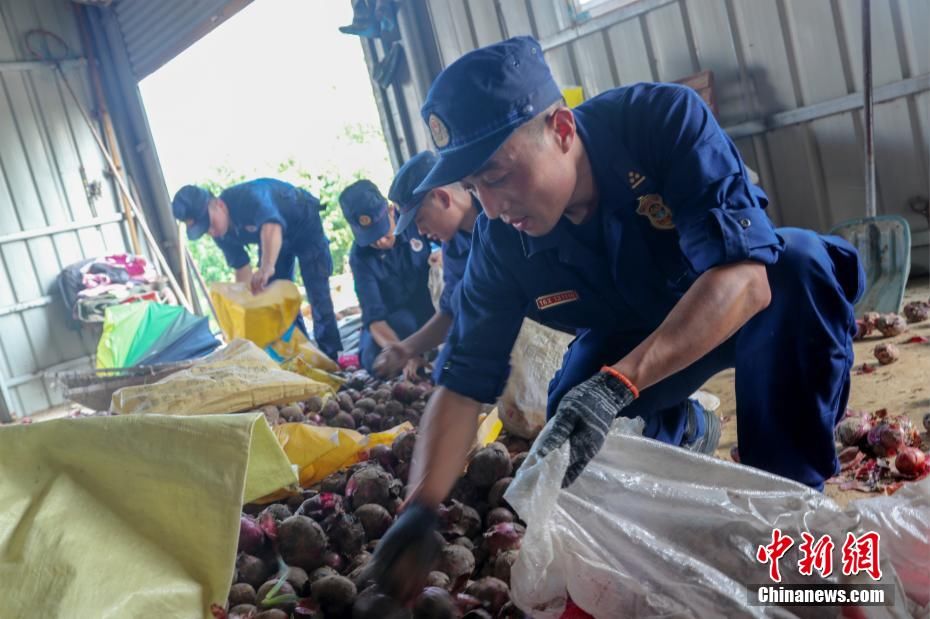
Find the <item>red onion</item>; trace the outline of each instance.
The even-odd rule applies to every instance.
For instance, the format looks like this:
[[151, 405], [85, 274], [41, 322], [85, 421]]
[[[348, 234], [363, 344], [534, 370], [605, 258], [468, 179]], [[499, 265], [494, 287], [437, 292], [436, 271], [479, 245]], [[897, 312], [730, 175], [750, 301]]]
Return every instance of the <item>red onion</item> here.
[[454, 603], [460, 614], [464, 614], [474, 609], [481, 607], [481, 601], [474, 596], [463, 593], [459, 593], [454, 596]]
[[880, 442], [891, 455], [905, 447], [906, 436], [904, 430], [896, 424], [885, 424], [880, 435]]
[[486, 545], [491, 555], [493, 556], [502, 551], [519, 549], [525, 529], [521, 525], [513, 523], [500, 523], [491, 527], [484, 535]]
[[892, 343], [885, 342], [875, 346], [873, 353], [875, 357], [881, 365], [888, 365], [895, 362], [899, 357], [899, 352], [897, 347]]
[[342, 496], [331, 492], [323, 492], [304, 501], [295, 513], [299, 515], [307, 516], [319, 522], [333, 514], [343, 512], [343, 501]]
[[262, 547], [264, 543], [264, 533], [262, 529], [254, 518], [243, 514], [240, 518], [240, 528], [238, 544], [238, 551], [253, 554], [257, 553]]
[[895, 460], [895, 466], [901, 475], [909, 477], [917, 477], [925, 472], [927, 461], [926, 454], [916, 447], [903, 447], [899, 452]]
[[737, 445], [735, 445], [731, 448], [730, 452], [730, 456], [733, 461], [739, 464], [740, 460], [740, 459]]
[[327, 551], [323, 557], [324, 564], [338, 572], [341, 571], [345, 564], [344, 560], [341, 555], [340, 555], [334, 551]]
[[856, 445], [868, 434], [871, 429], [871, 424], [869, 418], [865, 416], [855, 414], [851, 415], [848, 415], [840, 421], [836, 428], [835, 433], [837, 439], [843, 446], [851, 446]]
[[[259, 526], [266, 536], [274, 542], [277, 538], [277, 526], [279, 521], [276, 519], [274, 514], [271, 510], [266, 510], [260, 515]], [[282, 518], [281, 521], [282, 521], [287, 518]]]

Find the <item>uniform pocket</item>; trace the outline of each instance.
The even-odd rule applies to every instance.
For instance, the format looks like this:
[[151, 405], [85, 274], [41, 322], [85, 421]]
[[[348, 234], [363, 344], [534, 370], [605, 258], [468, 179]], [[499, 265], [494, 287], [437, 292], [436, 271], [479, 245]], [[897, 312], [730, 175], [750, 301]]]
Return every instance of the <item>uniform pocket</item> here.
[[835, 236], [823, 236], [823, 242], [833, 263], [837, 280], [845, 296], [849, 302], [855, 304], [863, 296], [866, 285], [866, 276], [857, 251], [852, 245], [842, 238]]

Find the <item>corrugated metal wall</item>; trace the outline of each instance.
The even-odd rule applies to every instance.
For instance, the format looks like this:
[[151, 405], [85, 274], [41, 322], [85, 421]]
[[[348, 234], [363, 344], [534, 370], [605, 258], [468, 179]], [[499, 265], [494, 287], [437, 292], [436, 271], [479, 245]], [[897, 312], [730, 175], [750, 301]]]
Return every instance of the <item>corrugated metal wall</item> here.
[[[94, 339], [68, 330], [63, 309], [55, 293], [56, 276], [65, 265], [106, 252], [126, 251], [122, 220], [114, 189], [105, 172], [105, 163], [90, 133], [59, 79], [50, 67], [18, 64], [31, 59], [24, 48], [24, 33], [40, 27], [61, 35], [76, 56], [82, 53], [81, 39], [70, 1], [61, 0], [0, 0], [0, 264], [0, 415], [12, 411], [20, 415], [47, 408], [61, 401], [54, 388], [43, 379], [42, 372], [52, 367], [85, 360], [95, 347]], [[64, 72], [87, 108], [91, 108], [85, 65], [70, 63]], [[88, 183], [99, 183], [100, 194], [90, 198], [85, 188]]]
[[[770, 214], [777, 223], [826, 230], [841, 220], [864, 215], [861, 97], [862, 78], [860, 1], [856, 0], [640, 0], [587, 22], [572, 22], [565, 0], [425, 0], [443, 66], [469, 50], [513, 35], [532, 34], [541, 40], [557, 80], [564, 85], [581, 85], [589, 97], [616, 86], [641, 81], [674, 81], [707, 69], [713, 71], [721, 124], [729, 129], [748, 164], [761, 174], [761, 183], [772, 199]], [[873, 66], [876, 91], [875, 126], [879, 213], [901, 214], [910, 221], [916, 245], [928, 245], [927, 219], [913, 212], [908, 203], [914, 197], [927, 198], [930, 132], [930, 0], [873, 0]], [[915, 266], [927, 264], [927, 247], [914, 253]], [[417, 141], [420, 148], [430, 147], [426, 141]]]

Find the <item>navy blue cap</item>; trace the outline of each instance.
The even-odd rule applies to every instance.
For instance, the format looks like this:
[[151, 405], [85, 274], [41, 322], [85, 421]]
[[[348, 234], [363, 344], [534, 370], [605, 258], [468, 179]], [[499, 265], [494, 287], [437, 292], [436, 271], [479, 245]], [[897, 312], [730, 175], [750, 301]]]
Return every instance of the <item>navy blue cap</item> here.
[[402, 234], [415, 218], [424, 198], [428, 192], [416, 192], [417, 188], [434, 166], [437, 160], [436, 155], [430, 151], [424, 151], [415, 155], [402, 166], [395, 177], [388, 194], [389, 199], [397, 205], [400, 211], [400, 216], [396, 225], [396, 234]]
[[389, 233], [390, 227], [388, 215], [388, 203], [373, 182], [362, 179], [348, 186], [339, 197], [339, 202], [344, 215], [352, 230], [357, 244], [361, 246], [369, 246]]
[[186, 222], [193, 221], [187, 225], [187, 235], [190, 240], [196, 240], [208, 231], [210, 224], [208, 205], [213, 196], [209, 191], [194, 185], [184, 185], [175, 195], [172, 201], [172, 209], [174, 217], [178, 220]]
[[434, 188], [458, 181], [479, 169], [497, 150], [517, 128], [563, 97], [544, 58], [540, 44], [533, 37], [521, 36], [471, 51], [443, 70], [433, 82], [421, 111], [439, 154], [439, 161], [416, 191], [422, 193]]

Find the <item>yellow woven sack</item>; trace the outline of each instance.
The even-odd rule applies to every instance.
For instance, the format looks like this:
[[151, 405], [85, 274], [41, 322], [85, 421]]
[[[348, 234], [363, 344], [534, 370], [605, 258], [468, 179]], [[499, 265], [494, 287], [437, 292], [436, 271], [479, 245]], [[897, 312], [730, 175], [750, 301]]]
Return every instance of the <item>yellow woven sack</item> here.
[[210, 605], [224, 606], [234, 571], [241, 505], [282, 487], [294, 485], [298, 479], [261, 414], [181, 417], [151, 416], [68, 419], [0, 428], [0, 582], [3, 593], [1, 616], [5, 619], [140, 618], [166, 617], [211, 618]]
[[279, 338], [294, 324], [302, 302], [302, 297], [298, 288], [293, 282], [285, 280], [275, 280], [262, 292], [254, 296], [246, 284], [240, 283], [218, 282], [210, 285], [210, 296], [217, 313], [218, 322], [227, 341], [239, 338], [248, 339], [263, 348]]
[[181, 415], [212, 414], [249, 411], [268, 404], [286, 404], [311, 397], [331, 394], [332, 390], [330, 386], [282, 369], [262, 350], [248, 340], [238, 339], [187, 369], [172, 374], [156, 383], [123, 388], [113, 394], [110, 411], [122, 414], [158, 414]]

